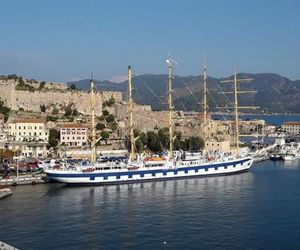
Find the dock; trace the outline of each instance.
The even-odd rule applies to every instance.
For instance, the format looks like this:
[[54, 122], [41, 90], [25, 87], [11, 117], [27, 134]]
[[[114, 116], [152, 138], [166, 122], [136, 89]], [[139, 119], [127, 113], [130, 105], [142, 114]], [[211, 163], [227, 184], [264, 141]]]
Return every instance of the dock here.
[[25, 185], [31, 184], [33, 185], [37, 184], [41, 184], [45, 183], [44, 179], [45, 175], [44, 174], [40, 174], [38, 175], [27, 175], [21, 176], [17, 178], [15, 176], [7, 178], [0, 178], [0, 186], [2, 185], [6, 186]]
[[18, 250], [18, 249], [1, 241], [0, 242], [0, 250]]

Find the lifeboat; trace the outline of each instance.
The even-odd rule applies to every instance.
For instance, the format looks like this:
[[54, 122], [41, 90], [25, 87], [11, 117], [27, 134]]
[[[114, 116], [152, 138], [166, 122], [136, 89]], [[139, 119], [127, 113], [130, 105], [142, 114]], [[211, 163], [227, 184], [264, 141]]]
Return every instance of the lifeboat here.
[[92, 172], [96, 169], [92, 168], [86, 168], [88, 169], [84, 169], [81, 171], [85, 173], [86, 172]]
[[139, 166], [133, 166], [135, 165], [131, 166], [128, 166], [127, 169], [130, 170], [135, 170], [139, 169]]
[[166, 162], [166, 158], [158, 156], [149, 156], [151, 157], [147, 157], [144, 159], [144, 163], [147, 165], [153, 165], [162, 164]]

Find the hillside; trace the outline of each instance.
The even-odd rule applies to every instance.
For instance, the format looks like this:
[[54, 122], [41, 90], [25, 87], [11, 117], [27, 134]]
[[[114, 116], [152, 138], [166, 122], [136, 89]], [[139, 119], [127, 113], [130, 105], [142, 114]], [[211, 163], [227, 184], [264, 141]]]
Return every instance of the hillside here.
[[[269, 73], [252, 74], [248, 73], [240, 73], [237, 78], [253, 78], [253, 81], [249, 83], [242, 83], [240, 88], [244, 90], [251, 89], [257, 90], [257, 93], [240, 95], [239, 102], [242, 105], [253, 105], [261, 107], [260, 111], [271, 112], [287, 112], [300, 113], [300, 80], [293, 81], [287, 78], [277, 74]], [[134, 95], [135, 101], [140, 104], [147, 104], [151, 105], [153, 109], [166, 109], [165, 103], [167, 91], [167, 75], [160, 75], [146, 74], [133, 77], [133, 83], [135, 88]], [[176, 109], [191, 111], [192, 110], [201, 110], [199, 104], [202, 97], [202, 76], [175, 76], [173, 81], [174, 95], [174, 103]], [[222, 107], [230, 105], [228, 99], [232, 100], [229, 94], [227, 99], [223, 94], [218, 94], [221, 90], [226, 91], [231, 90], [232, 85], [219, 82], [230, 77], [218, 78], [209, 77], [208, 85], [209, 87], [209, 105], [211, 110], [218, 112], [217, 105]], [[127, 81], [120, 83], [114, 83], [107, 81], [95, 81], [98, 90], [105, 90], [122, 91], [126, 97], [127, 85]], [[73, 83], [80, 89], [89, 89], [89, 80], [80, 80], [82, 81], [68, 83], [69, 85]]]

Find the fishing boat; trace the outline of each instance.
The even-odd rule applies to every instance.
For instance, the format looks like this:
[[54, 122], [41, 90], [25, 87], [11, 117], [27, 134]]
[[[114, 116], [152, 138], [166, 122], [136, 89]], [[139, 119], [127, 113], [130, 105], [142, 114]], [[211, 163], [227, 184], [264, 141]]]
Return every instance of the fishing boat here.
[[172, 79], [172, 61], [169, 57], [166, 61], [168, 68], [168, 96], [169, 118], [169, 148], [168, 155], [163, 157], [159, 156], [145, 157], [136, 157], [134, 149], [135, 140], [134, 136], [132, 87], [131, 66], [128, 67], [128, 105], [130, 128], [130, 142], [131, 146], [129, 158], [126, 162], [96, 163], [96, 147], [94, 111], [94, 84], [91, 78], [92, 118], [92, 149], [91, 164], [86, 166], [77, 165], [58, 169], [49, 168], [44, 171], [47, 175], [48, 179], [68, 184], [96, 185], [128, 183], [148, 181], [176, 179], [181, 178], [211, 176], [235, 174], [249, 170], [253, 162], [252, 157], [245, 157], [218, 155], [217, 157], [209, 158], [201, 154], [185, 155], [185, 157], [181, 157], [173, 151], [173, 139], [174, 141], [173, 128]]

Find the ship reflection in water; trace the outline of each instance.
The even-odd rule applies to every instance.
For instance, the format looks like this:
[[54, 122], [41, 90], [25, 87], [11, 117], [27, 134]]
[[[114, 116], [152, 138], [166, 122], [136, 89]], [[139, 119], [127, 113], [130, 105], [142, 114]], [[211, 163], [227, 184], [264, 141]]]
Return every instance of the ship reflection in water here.
[[0, 231], [2, 240], [21, 249], [42, 249], [46, 248], [61, 249], [98, 249], [151, 248], [160, 249], [165, 246], [171, 249], [189, 249], [193, 248], [210, 249], [255, 249], [294, 248], [300, 244], [300, 240], [296, 235], [299, 230], [300, 190], [294, 187], [300, 183], [299, 168], [289, 168], [267, 161], [255, 165], [250, 172], [227, 176], [199, 178], [106, 186], [76, 187], [59, 184], [28, 186], [13, 188], [14, 195], [10, 198], [1, 201], [0, 213], [6, 215], [0, 217]]

